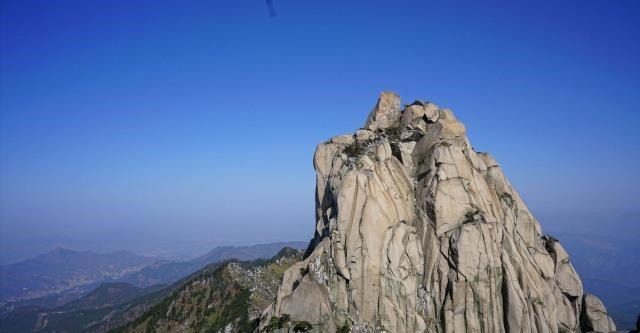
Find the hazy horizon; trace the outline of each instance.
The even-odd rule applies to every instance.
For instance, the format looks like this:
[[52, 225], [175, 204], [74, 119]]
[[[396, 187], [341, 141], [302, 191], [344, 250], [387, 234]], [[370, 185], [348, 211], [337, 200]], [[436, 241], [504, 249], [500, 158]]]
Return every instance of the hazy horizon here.
[[270, 18], [264, 1], [167, 3], [150, 2], [4, 1], [0, 9], [0, 263], [14, 262], [59, 246], [103, 252], [122, 249], [139, 253], [199, 253], [217, 246], [308, 240], [313, 235], [315, 174], [311, 163], [316, 144], [332, 136], [349, 133], [362, 126], [380, 91], [396, 91], [406, 103], [423, 98], [452, 109], [466, 126], [474, 149], [491, 152], [546, 231], [594, 232], [622, 224], [621, 234], [636, 235], [637, 223], [615, 223], [640, 217], [640, 181], [636, 176], [640, 158], [639, 112], [640, 98], [640, 3], [636, 1], [520, 4], [467, 2], [457, 7], [440, 2], [385, 2], [367, 6], [361, 3], [273, 1], [277, 15]]

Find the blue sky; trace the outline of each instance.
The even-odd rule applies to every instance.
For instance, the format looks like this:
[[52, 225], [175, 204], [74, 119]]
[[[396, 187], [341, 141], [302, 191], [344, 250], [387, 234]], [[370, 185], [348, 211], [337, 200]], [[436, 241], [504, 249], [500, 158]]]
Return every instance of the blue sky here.
[[474, 148], [494, 155], [546, 229], [573, 229], [583, 218], [595, 220], [638, 212], [640, 185], [636, 172], [640, 163], [639, 105], [640, 96], [640, 3], [636, 1], [495, 2], [405, 1], [318, 2], [273, 0], [277, 15], [271, 18], [263, 1], [28, 1], [1, 2], [0, 35], [0, 220], [3, 263], [59, 245], [100, 250], [124, 248], [144, 253], [194, 253], [218, 245], [309, 239], [314, 226], [313, 193], [315, 179], [311, 161], [316, 144], [330, 136], [351, 132], [361, 126], [381, 90], [395, 90], [408, 103], [419, 97], [453, 109], [466, 125]]

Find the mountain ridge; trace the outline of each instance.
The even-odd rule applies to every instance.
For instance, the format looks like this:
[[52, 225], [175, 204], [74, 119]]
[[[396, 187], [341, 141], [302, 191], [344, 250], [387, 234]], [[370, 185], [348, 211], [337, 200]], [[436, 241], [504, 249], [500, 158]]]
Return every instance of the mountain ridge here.
[[173, 291], [171, 295], [160, 302], [143, 315], [125, 326], [113, 330], [112, 333], [161, 332], [185, 331], [192, 332], [250, 332], [256, 328], [262, 311], [272, 300], [285, 270], [302, 257], [303, 251], [285, 247], [270, 259], [259, 259], [251, 261], [228, 260], [214, 266], [210, 265], [186, 278], [184, 283]]

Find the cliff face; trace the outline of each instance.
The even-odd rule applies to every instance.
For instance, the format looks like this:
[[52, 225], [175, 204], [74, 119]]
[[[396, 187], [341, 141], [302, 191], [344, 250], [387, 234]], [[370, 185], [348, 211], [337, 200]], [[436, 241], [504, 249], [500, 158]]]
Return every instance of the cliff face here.
[[428, 102], [417, 101], [402, 109], [399, 97], [395, 93], [383, 92], [362, 129], [351, 135], [338, 136], [318, 146], [313, 160], [317, 175], [316, 202], [316, 232], [304, 259], [286, 271], [275, 301], [263, 314], [261, 328], [265, 327], [272, 316], [289, 315], [292, 320], [310, 322], [317, 332], [334, 332], [348, 327], [353, 332], [549, 332], [612, 331], [616, 328], [599, 300], [594, 295], [584, 295], [580, 279], [569, 261], [569, 256], [557, 240], [543, 235], [539, 224], [504, 175], [497, 162], [488, 154], [475, 152], [465, 134], [465, 126], [448, 110]]

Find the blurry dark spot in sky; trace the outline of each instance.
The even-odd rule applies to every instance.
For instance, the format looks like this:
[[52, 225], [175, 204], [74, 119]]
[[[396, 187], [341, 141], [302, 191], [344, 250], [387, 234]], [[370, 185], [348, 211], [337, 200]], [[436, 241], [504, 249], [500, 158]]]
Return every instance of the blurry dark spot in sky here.
[[273, 0], [266, 0], [266, 3], [270, 18], [271, 17], [275, 17], [276, 15], [275, 6], [274, 8]]

